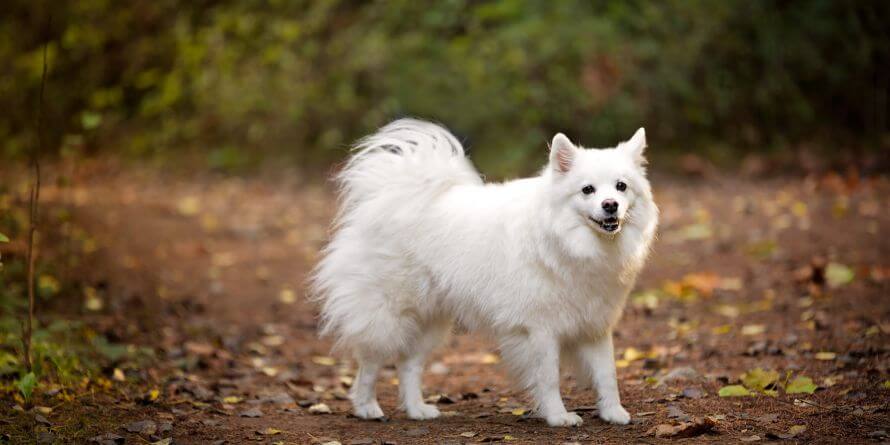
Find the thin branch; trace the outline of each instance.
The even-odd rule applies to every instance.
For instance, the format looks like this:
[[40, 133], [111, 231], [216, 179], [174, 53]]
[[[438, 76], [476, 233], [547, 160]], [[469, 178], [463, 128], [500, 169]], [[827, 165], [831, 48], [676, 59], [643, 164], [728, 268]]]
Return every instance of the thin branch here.
[[[24, 352], [24, 360], [27, 371], [31, 372], [33, 368], [31, 349], [35, 308], [35, 295], [34, 272], [36, 257], [35, 247], [37, 227], [39, 223], [39, 214], [38, 210], [41, 182], [41, 174], [39, 157], [44, 145], [43, 126], [44, 97], [47, 74], [47, 51], [49, 42], [48, 38], [44, 41], [43, 50], [43, 62], [40, 89], [37, 107], [36, 125], [37, 141], [32, 152], [31, 161], [34, 177], [30, 193], [29, 225], [27, 259], [28, 313], [22, 340]], [[49, 15], [46, 30], [47, 37], [51, 28], [52, 16]]]

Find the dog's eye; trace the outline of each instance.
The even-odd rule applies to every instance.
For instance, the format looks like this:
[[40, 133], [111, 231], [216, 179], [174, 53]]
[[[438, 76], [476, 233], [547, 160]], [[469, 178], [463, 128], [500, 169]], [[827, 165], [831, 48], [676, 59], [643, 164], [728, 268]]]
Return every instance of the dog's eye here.
[[616, 185], [616, 189], [621, 192], [625, 191], [627, 187], [626, 183], [622, 182], [623, 181], [618, 181]]
[[591, 185], [587, 185], [582, 188], [582, 193], [586, 194], [584, 195], [589, 195], [595, 193], [595, 188]]

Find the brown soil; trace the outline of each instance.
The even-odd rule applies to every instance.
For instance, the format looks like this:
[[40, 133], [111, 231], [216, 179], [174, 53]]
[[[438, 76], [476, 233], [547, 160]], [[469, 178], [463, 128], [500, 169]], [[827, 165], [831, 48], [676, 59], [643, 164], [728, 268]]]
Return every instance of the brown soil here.
[[[596, 417], [594, 393], [578, 388], [566, 373], [562, 390], [568, 407], [579, 410], [586, 421], [580, 428], [551, 428], [521, 412], [528, 402], [494, 361], [492, 346], [479, 336], [458, 334], [431, 359], [425, 378], [425, 394], [446, 394], [438, 406], [448, 415], [432, 421], [410, 421], [397, 408], [394, 369], [388, 369], [379, 385], [382, 405], [389, 418], [385, 423], [352, 418], [344, 395], [355, 367], [345, 356], [330, 360], [329, 342], [316, 338], [316, 311], [304, 299], [304, 280], [324, 239], [335, 204], [329, 189], [282, 174], [246, 179], [205, 176], [187, 178], [128, 168], [89, 167], [70, 194], [45, 191], [48, 205], [66, 199], [74, 205], [76, 218], [98, 237], [100, 248], [89, 279], [108, 281], [109, 308], [121, 325], [107, 326], [122, 338], [155, 348], [159, 360], [148, 369], [128, 372], [131, 388], [92, 396], [57, 407], [49, 417], [57, 440], [80, 442], [109, 431], [127, 437], [127, 443], [144, 443], [172, 436], [174, 443], [306, 443], [336, 440], [342, 443], [468, 443], [488, 440], [521, 443], [645, 443], [677, 440], [709, 442], [768, 441], [800, 424], [807, 428], [791, 440], [820, 442], [886, 440], [877, 430], [890, 431], [890, 390], [883, 387], [888, 379], [890, 324], [890, 240], [883, 231], [890, 228], [890, 183], [884, 177], [853, 181], [834, 175], [803, 178], [749, 179], [736, 177], [682, 178], [658, 175], [652, 181], [663, 213], [659, 239], [636, 291], [659, 290], [660, 298], [633, 300], [616, 330], [616, 352], [628, 362], [618, 370], [622, 398], [634, 421], [628, 426], [607, 425]], [[740, 374], [757, 367], [811, 377], [821, 388], [813, 394], [726, 398], [716, 395], [722, 386], [738, 383]], [[717, 419], [713, 431], [686, 440], [656, 437], [648, 432], [660, 424], [676, 425], [686, 417]], [[151, 437], [128, 432], [120, 427], [141, 419], [172, 423], [172, 432]], [[856, 275], [850, 283], [834, 287], [823, 284], [824, 262], [848, 265]], [[686, 366], [698, 375], [655, 386], [652, 379]], [[333, 414], [309, 414], [307, 403], [326, 402]], [[136, 400], [154, 387], [161, 391], [154, 403]], [[30, 422], [31, 417], [19, 416], [6, 423]], [[259, 418], [240, 415], [257, 408]]]

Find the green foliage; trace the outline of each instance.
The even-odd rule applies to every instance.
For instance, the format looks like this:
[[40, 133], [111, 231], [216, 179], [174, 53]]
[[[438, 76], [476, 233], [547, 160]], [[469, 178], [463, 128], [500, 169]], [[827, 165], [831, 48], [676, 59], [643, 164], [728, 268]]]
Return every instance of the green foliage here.
[[[70, 385], [80, 382], [83, 378], [98, 375], [106, 367], [137, 363], [146, 356], [142, 350], [129, 346], [110, 342], [82, 322], [68, 319], [78, 317], [77, 313], [68, 313], [63, 307], [80, 308], [82, 296], [80, 283], [59, 278], [58, 269], [66, 258], [51, 249], [44, 249], [36, 266], [37, 305], [41, 317], [35, 321], [31, 344], [32, 369], [29, 376], [22, 359], [22, 317], [27, 313], [26, 258], [22, 255], [4, 258], [5, 263], [0, 271], [0, 380], [13, 384], [27, 400], [37, 381]], [[7, 212], [0, 212], [0, 227], [5, 232], [15, 235], [23, 233], [25, 225], [17, 220], [24, 218], [21, 207], [10, 207]], [[46, 212], [43, 235], [50, 241], [58, 230], [54, 224], [68, 219], [56, 219], [57, 213]], [[0, 203], [9, 196], [0, 188]]]
[[30, 401], [32, 395], [34, 390], [38, 384], [36, 376], [33, 372], [29, 372], [16, 382], [16, 386], [19, 390], [23, 397], [26, 401]]
[[[888, 88], [879, 66], [890, 54], [883, 30], [889, 14], [884, 2], [842, 2], [814, 0], [784, 4], [742, 1], [591, 2], [578, 0], [551, 2], [528, 0], [414, 2], [406, 0], [384, 2], [223, 0], [211, 2], [86, 0], [37, 4], [25, 0], [9, 0], [0, 25], [0, 56], [9, 66], [0, 83], [0, 105], [9, 110], [32, 110], [39, 90], [44, 34], [42, 19], [51, 7], [54, 20], [48, 49], [50, 64], [47, 110], [51, 141], [61, 150], [84, 146], [107, 146], [133, 155], [162, 154], [184, 147], [201, 149], [218, 169], [241, 168], [266, 151], [286, 152], [299, 162], [322, 162], [340, 158], [351, 141], [396, 116], [413, 115], [445, 122], [460, 135], [472, 135], [473, 155], [486, 171], [498, 175], [540, 165], [548, 137], [561, 130], [591, 147], [616, 143], [644, 124], [662, 149], [669, 146], [716, 155], [727, 149], [761, 149], [820, 139], [874, 141], [885, 135], [880, 92]], [[32, 112], [6, 113], [0, 120], [1, 154], [20, 155], [29, 148]]]
[[1, 233], [0, 234], [0, 242], [4, 243], [8, 243], [10, 240], [5, 234]]

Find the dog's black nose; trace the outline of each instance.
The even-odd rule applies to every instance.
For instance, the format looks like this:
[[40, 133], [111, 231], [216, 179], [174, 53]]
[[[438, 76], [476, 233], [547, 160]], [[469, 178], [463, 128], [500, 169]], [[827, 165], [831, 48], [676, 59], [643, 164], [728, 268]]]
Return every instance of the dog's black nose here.
[[616, 213], [618, 209], [619, 205], [615, 200], [611, 199], [607, 199], [602, 202], [602, 207], [607, 213], [612, 214]]

